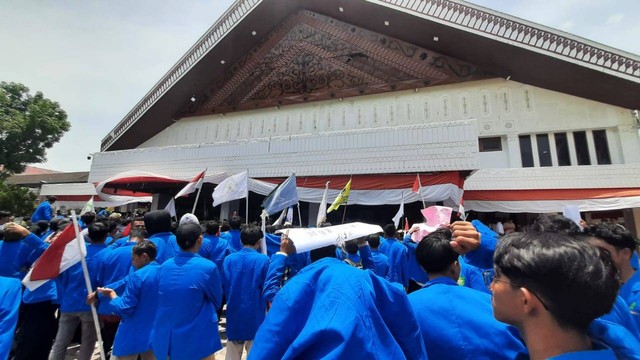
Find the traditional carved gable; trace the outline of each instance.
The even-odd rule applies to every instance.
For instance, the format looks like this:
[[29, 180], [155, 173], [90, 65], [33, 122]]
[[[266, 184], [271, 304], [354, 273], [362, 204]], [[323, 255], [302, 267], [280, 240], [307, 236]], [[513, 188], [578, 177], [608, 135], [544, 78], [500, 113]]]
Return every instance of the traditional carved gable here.
[[378, 93], [489, 78], [489, 74], [471, 64], [386, 36], [363, 29], [314, 12], [302, 10], [291, 15], [218, 79], [198, 96], [195, 102], [188, 102], [176, 116], [181, 117], [243, 110]]

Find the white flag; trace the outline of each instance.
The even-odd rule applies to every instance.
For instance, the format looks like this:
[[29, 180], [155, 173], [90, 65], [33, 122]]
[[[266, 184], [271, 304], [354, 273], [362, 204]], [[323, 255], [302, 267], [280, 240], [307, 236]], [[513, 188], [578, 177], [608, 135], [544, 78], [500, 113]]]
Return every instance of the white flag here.
[[90, 212], [94, 212], [94, 198], [92, 195], [89, 201], [88, 201], [81, 211], [80, 216], [84, 215], [86, 213]]
[[326, 216], [328, 191], [329, 183], [331, 182], [326, 182], [325, 190], [320, 204], [319, 207], [317, 219], [316, 224], [317, 227], [321, 227], [319, 226], [326, 221]]
[[286, 218], [286, 222], [292, 224], [293, 220], [293, 207], [289, 207], [287, 211]]
[[287, 214], [288, 209], [284, 209], [281, 213], [277, 220], [271, 225], [276, 226], [282, 225], [284, 221]]
[[171, 199], [167, 205], [166, 206], [164, 210], [167, 210], [170, 214], [173, 217], [177, 217], [177, 215], [175, 207], [175, 200], [176, 199], [172, 198]]
[[400, 206], [398, 211], [394, 217], [393, 218], [394, 223], [396, 228], [398, 228], [399, 224], [401, 219], [404, 214], [404, 197], [402, 194], [402, 198]]
[[220, 204], [230, 201], [247, 197], [248, 195], [248, 175], [246, 170], [244, 172], [234, 175], [222, 181], [215, 189], [212, 195], [213, 199], [213, 205], [214, 207]]
[[203, 183], [206, 171], [207, 170], [203, 171], [197, 175], [192, 179], [190, 181], [175, 197], [176, 198], [180, 197], [185, 196], [192, 193], [201, 188]]

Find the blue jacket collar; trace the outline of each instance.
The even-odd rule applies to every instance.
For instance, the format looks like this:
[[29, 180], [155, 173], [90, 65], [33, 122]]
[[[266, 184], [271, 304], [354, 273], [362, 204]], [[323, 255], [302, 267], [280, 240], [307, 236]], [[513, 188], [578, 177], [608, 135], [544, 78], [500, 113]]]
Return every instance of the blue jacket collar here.
[[458, 283], [452, 279], [451, 279], [447, 277], [441, 277], [431, 280], [429, 280], [422, 288], [426, 288], [433, 285], [443, 284], [444, 285], [451, 285], [458, 286]]

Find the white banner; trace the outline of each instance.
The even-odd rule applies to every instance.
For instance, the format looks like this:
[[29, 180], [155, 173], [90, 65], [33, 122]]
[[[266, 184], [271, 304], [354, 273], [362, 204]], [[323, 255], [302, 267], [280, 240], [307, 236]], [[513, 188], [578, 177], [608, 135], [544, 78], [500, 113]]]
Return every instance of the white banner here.
[[342, 244], [346, 241], [352, 240], [372, 234], [382, 232], [381, 226], [357, 222], [347, 224], [332, 226], [321, 228], [296, 228], [279, 230], [275, 233], [286, 233], [288, 230], [288, 236], [293, 242], [296, 248], [296, 253], [301, 253], [316, 249], [330, 245], [334, 245], [338, 246]]
[[227, 178], [220, 183], [215, 189], [212, 195], [213, 199], [213, 205], [214, 207], [220, 204], [233, 200], [244, 198], [248, 196], [248, 176], [247, 171], [245, 171]]

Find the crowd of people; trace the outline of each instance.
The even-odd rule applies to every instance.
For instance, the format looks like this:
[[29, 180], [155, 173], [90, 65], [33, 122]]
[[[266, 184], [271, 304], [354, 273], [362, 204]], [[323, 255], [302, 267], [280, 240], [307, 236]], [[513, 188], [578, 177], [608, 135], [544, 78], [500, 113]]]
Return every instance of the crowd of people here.
[[637, 239], [621, 225], [605, 223], [579, 226], [561, 215], [542, 215], [524, 232], [509, 231], [502, 237], [479, 221], [454, 221], [415, 241], [391, 224], [383, 226], [383, 232], [298, 254], [293, 241], [270, 225], [264, 234], [257, 224], [245, 224], [238, 216], [224, 222], [200, 221], [191, 213], [174, 222], [168, 211], [160, 210], [129, 218], [118, 213], [83, 213], [79, 222], [86, 244], [86, 262], [92, 290], [88, 292], [80, 262], [31, 292], [19, 282], [60, 233], [73, 224], [68, 217], [55, 217], [44, 202], [35, 212], [30, 227], [8, 221], [11, 214], [0, 214], [0, 359], [63, 359], [74, 338], [81, 343], [78, 359], [91, 359], [98, 337], [90, 306], [96, 306], [103, 349], [113, 359], [212, 359], [222, 347], [218, 324], [223, 312], [226, 319], [226, 359], [240, 359], [245, 351], [253, 359], [640, 359], [640, 277], [636, 255]]

